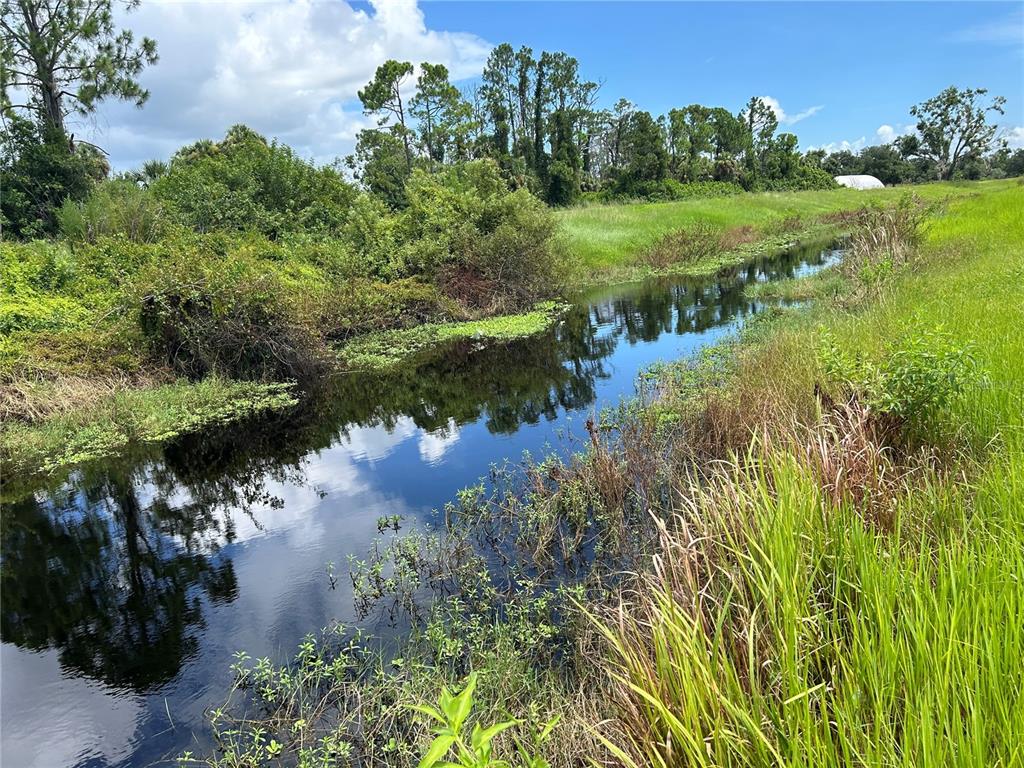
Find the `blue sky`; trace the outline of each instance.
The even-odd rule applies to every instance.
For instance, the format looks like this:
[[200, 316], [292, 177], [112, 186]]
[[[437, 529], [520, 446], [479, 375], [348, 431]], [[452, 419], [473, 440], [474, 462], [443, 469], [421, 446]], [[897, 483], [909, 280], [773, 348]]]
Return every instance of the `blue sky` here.
[[142, 75], [153, 96], [141, 111], [125, 104], [109, 104], [76, 128], [109, 150], [114, 168], [131, 168], [150, 158], [166, 158], [187, 141], [220, 137], [231, 124], [241, 122], [293, 146], [303, 155], [324, 162], [351, 152], [357, 132], [372, 122], [362, 114], [356, 95], [384, 59], [441, 62], [463, 83], [478, 77], [490, 47], [501, 42], [567, 52], [579, 59], [583, 76], [602, 82], [601, 106], [625, 97], [655, 114], [695, 102], [738, 110], [751, 95], [770, 97], [783, 118], [781, 129], [797, 133], [801, 147], [857, 148], [889, 139], [910, 127], [909, 107], [949, 85], [983, 87], [1007, 97], [1006, 116], [998, 120], [1015, 146], [1024, 146], [1024, 2], [848, 3], [421, 2], [414, 0], [254, 0], [207, 2], [144, 0], [140, 9], [119, 18], [122, 24], [157, 39], [161, 61]]
[[655, 114], [692, 102], [738, 109], [752, 94], [775, 97], [790, 117], [818, 106], [820, 111], [790, 126], [805, 147], [861, 139], [873, 144], [877, 129], [884, 124], [895, 127], [912, 121], [907, 108], [951, 84], [987, 88], [1008, 98], [1005, 122], [1015, 127], [1024, 123], [1024, 3], [879, 3], [851, 2], [735, 3], [617, 2], [509, 3], [430, 2], [422, 4], [428, 26], [472, 32], [486, 39], [548, 50], [564, 50], [577, 57], [587, 78], [604, 81], [600, 96], [607, 107], [622, 95]]

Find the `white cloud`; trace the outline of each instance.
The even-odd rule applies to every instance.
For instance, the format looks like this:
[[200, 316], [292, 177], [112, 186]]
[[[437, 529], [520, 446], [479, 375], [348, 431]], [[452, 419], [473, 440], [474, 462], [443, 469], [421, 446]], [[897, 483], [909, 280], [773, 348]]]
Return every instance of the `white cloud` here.
[[374, 462], [386, 458], [402, 443], [417, 433], [418, 429], [410, 416], [403, 416], [390, 428], [382, 424], [374, 426], [356, 426], [348, 430], [344, 437], [344, 444], [347, 452], [356, 459]]
[[339, 1], [297, 0], [293, 2], [150, 2], [120, 19], [120, 24], [157, 40], [160, 62], [144, 71], [142, 81], [152, 95], [141, 111], [121, 102], [104, 104], [98, 117], [74, 130], [110, 150], [115, 168], [130, 167], [152, 157], [166, 157], [181, 145], [199, 138], [218, 138], [233, 123], [244, 122], [258, 131], [287, 142], [303, 155], [326, 161], [351, 151], [357, 131], [369, 124], [357, 100], [357, 91], [370, 80], [376, 67], [388, 58], [446, 64], [454, 81], [479, 74], [491, 45], [476, 35], [428, 29], [416, 0], [372, 0], [371, 14]]
[[913, 134], [916, 128], [912, 125], [903, 125], [897, 124], [895, 127], [887, 124], [882, 124], [876, 131], [877, 143], [886, 144], [892, 143], [898, 137], [902, 135]]
[[823, 105], [818, 105], [810, 107], [798, 113], [791, 115], [785, 112], [778, 100], [769, 96], [761, 96], [760, 99], [772, 110], [780, 124], [790, 126], [816, 114], [823, 109]]
[[1003, 133], [1002, 136], [1007, 142], [1008, 147], [1012, 149], [1024, 149], [1024, 126], [1011, 127]]
[[831, 142], [821, 145], [808, 147], [808, 151], [819, 149], [825, 150], [826, 153], [831, 154], [836, 152], [845, 151], [858, 152], [867, 145], [867, 136], [863, 136], [853, 141], [844, 140], [836, 142]]
[[448, 450], [459, 440], [460, 434], [459, 428], [453, 419], [449, 419], [447, 426], [434, 432], [422, 432], [419, 438], [419, 452], [422, 459], [429, 464], [437, 464]]

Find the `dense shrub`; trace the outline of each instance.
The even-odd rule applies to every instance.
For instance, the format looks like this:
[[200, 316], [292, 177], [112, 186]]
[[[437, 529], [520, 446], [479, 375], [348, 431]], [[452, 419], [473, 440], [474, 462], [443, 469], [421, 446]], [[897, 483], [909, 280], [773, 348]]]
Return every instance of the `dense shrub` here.
[[183, 253], [178, 259], [151, 265], [138, 275], [134, 291], [129, 294], [139, 313], [139, 324], [151, 352], [181, 374], [197, 379], [214, 372], [246, 378], [301, 377], [314, 369], [323, 356], [318, 331], [304, 322], [281, 277], [250, 257], [236, 253], [223, 260], [206, 258], [199, 250]]
[[763, 188], [768, 191], [792, 191], [830, 189], [838, 187], [832, 175], [818, 167], [807, 164], [799, 164], [797, 173], [790, 177], [770, 179], [763, 183]]
[[645, 196], [652, 200], [680, 200], [721, 197], [743, 193], [743, 188], [731, 182], [717, 181], [710, 181], [682, 183], [673, 179], [666, 179], [647, 190]]
[[48, 131], [25, 119], [10, 114], [0, 135], [0, 227], [5, 235], [23, 238], [38, 237], [55, 233], [57, 226], [55, 211], [66, 199], [83, 200], [96, 182], [107, 175], [107, 163], [98, 152], [88, 145], [74, 145], [69, 138], [59, 131]]
[[357, 192], [334, 168], [316, 166], [299, 158], [288, 146], [272, 143], [244, 126], [234, 126], [220, 143], [202, 141], [176, 152], [167, 172], [154, 181], [151, 188], [155, 196], [163, 201], [181, 224], [201, 232], [219, 229], [256, 231], [273, 238], [289, 232], [337, 233], [342, 227]]
[[347, 279], [339, 286], [331, 288], [321, 302], [315, 298], [311, 309], [318, 314], [318, 323], [329, 340], [342, 340], [354, 335], [387, 329], [411, 327], [421, 323], [448, 320], [461, 317], [462, 312], [453, 301], [442, 294], [436, 286], [416, 278], [404, 278], [386, 283], [363, 279]]
[[493, 286], [492, 295], [500, 300], [510, 300], [514, 306], [523, 306], [544, 296], [550, 295], [560, 281], [560, 266], [553, 248], [555, 221], [543, 205], [526, 190], [518, 190], [512, 194], [496, 199], [490, 212], [497, 216], [497, 224], [489, 231], [483, 233], [473, 244], [466, 258], [467, 265]]
[[147, 361], [197, 379], [211, 372], [252, 379], [304, 376], [329, 356], [329, 345], [357, 334], [447, 319], [464, 319], [468, 313], [433, 283], [416, 276], [385, 282], [365, 273], [359, 256], [346, 241], [294, 235], [279, 241], [256, 235], [224, 232], [201, 234], [178, 230], [153, 243], [136, 243], [121, 235], [72, 244], [43, 240], [0, 244], [0, 376], [31, 361], [35, 371], [47, 360], [88, 359], [114, 364], [109, 350], [134, 351], [131, 366]]
[[360, 195], [356, 199], [348, 214], [342, 233], [343, 239], [357, 256], [353, 263], [354, 273], [360, 276], [387, 279], [394, 276], [398, 267], [395, 263], [395, 256], [399, 245], [398, 220], [381, 201], [368, 195]]
[[883, 426], [893, 429], [908, 429], [919, 432], [935, 426], [934, 421], [964, 390], [967, 384], [976, 378], [976, 363], [971, 351], [956, 344], [953, 336], [940, 327], [918, 329], [891, 343], [882, 359], [876, 362], [861, 356], [850, 355], [828, 334], [824, 334], [820, 355], [826, 376], [840, 384], [885, 422]]
[[161, 203], [147, 190], [128, 180], [111, 180], [99, 184], [85, 200], [78, 201], [68, 198], [56, 212], [60, 233], [66, 240], [95, 242], [101, 237], [113, 235], [123, 235], [133, 242], [155, 242], [167, 231], [167, 219]]
[[394, 229], [380, 226], [398, 245], [396, 260], [389, 271], [402, 276], [422, 275], [440, 282], [450, 294], [476, 304], [495, 301], [512, 306], [521, 306], [556, 290], [558, 282], [558, 261], [553, 245], [555, 223], [550, 211], [526, 190], [509, 191], [496, 164], [490, 161], [476, 161], [448, 168], [439, 173], [414, 172], [407, 187], [408, 205], [397, 217]]

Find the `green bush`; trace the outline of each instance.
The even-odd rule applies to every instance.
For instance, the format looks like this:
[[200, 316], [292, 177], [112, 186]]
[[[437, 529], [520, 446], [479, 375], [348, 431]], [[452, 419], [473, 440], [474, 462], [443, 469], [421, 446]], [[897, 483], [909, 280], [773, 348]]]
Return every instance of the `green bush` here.
[[77, 327], [90, 315], [88, 309], [77, 299], [63, 293], [75, 282], [75, 264], [71, 253], [64, 246], [41, 240], [28, 243], [0, 243], [0, 333], [8, 334], [20, 331], [40, 332]]
[[405, 278], [386, 283], [365, 279], [349, 279], [334, 289], [317, 305], [318, 322], [326, 337], [332, 340], [342, 340], [354, 335], [381, 330], [411, 327], [420, 323], [447, 320], [460, 316], [460, 311], [453, 301], [440, 293], [437, 287], [418, 278]]
[[56, 213], [60, 233], [65, 239], [82, 242], [95, 242], [103, 236], [122, 235], [134, 242], [154, 242], [167, 232], [167, 220], [161, 203], [147, 190], [128, 180], [119, 179], [100, 183], [83, 202], [66, 199]]
[[808, 164], [800, 163], [796, 175], [791, 177], [771, 179], [763, 183], [763, 188], [767, 191], [791, 191], [832, 189], [839, 187], [833, 176], [819, 167]]
[[353, 273], [361, 276], [387, 279], [394, 276], [396, 269], [394, 260], [398, 245], [397, 218], [392, 215], [384, 203], [369, 195], [359, 195], [349, 212], [341, 235], [358, 257], [352, 265], [356, 267]]
[[[398, 276], [423, 276], [439, 283], [446, 292], [471, 304], [488, 305], [496, 302], [518, 308], [554, 291], [558, 280], [557, 257], [552, 246], [556, 224], [549, 210], [526, 190], [509, 191], [497, 165], [491, 161], [477, 161], [454, 166], [432, 175], [420, 170], [414, 172], [407, 187], [408, 206], [395, 216], [394, 227], [378, 223], [374, 227], [398, 247], [388, 273]], [[363, 247], [374, 247], [364, 240]]]
[[317, 329], [304, 322], [297, 303], [280, 275], [251, 257], [237, 252], [221, 260], [207, 258], [200, 250], [182, 252], [181, 257], [151, 265], [141, 271], [129, 296], [138, 310], [139, 325], [151, 352], [179, 373], [195, 379], [213, 373], [244, 378], [299, 378], [307, 375], [319, 365], [324, 355]]
[[30, 238], [53, 234], [57, 228], [56, 211], [66, 199], [83, 200], [97, 181], [105, 177], [108, 171], [107, 163], [98, 152], [88, 145], [73, 145], [69, 137], [58, 131], [48, 131], [32, 122], [12, 114], [7, 116], [0, 137], [0, 227], [7, 236]]
[[272, 143], [244, 126], [234, 126], [220, 143], [203, 141], [182, 149], [174, 157], [167, 172], [155, 180], [151, 187], [153, 194], [166, 205], [181, 224], [200, 232], [222, 229], [256, 231], [274, 239], [288, 232], [310, 232], [333, 235], [342, 229], [357, 192], [333, 167], [318, 167], [300, 158], [287, 146]]
[[486, 217], [494, 216], [497, 223], [492, 230], [480, 234], [470, 246], [466, 264], [492, 286], [491, 295], [518, 307], [525, 306], [551, 294], [554, 287], [561, 283], [561, 266], [554, 249], [555, 221], [545, 206], [526, 190], [522, 189], [493, 201], [486, 211]]
[[876, 413], [884, 416], [896, 425], [918, 430], [928, 427], [977, 376], [975, 360], [970, 350], [957, 345], [953, 336], [940, 327], [917, 330], [892, 343], [881, 361], [875, 362], [858, 355], [851, 355], [839, 347], [829, 333], [824, 336], [820, 354], [826, 376], [842, 385]]

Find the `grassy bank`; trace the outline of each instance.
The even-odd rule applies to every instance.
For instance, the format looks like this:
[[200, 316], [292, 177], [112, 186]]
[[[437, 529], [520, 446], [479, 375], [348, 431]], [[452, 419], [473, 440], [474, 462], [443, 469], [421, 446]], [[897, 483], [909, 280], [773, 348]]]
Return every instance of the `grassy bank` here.
[[160, 443], [178, 436], [237, 421], [266, 411], [282, 409], [297, 404], [292, 384], [283, 384], [227, 381], [214, 376], [199, 382], [180, 381], [112, 393], [98, 401], [95, 407], [80, 411], [69, 411], [32, 424], [10, 422], [0, 433], [0, 457], [4, 458], [4, 471], [25, 475], [37, 472], [48, 473], [69, 468], [81, 463], [116, 455], [130, 446]]
[[[609, 679], [627, 735], [615, 740], [613, 752], [626, 764], [725, 764], [1014, 765], [1022, 759], [1021, 665], [1024, 552], [1024, 352], [1013, 331], [1023, 323], [1024, 191], [1018, 187], [951, 204], [948, 214], [927, 224], [925, 241], [907, 269], [852, 307], [845, 301], [821, 301], [811, 313], [797, 314], [736, 354], [727, 383], [700, 405], [698, 424], [716, 425], [719, 444], [741, 451], [727, 472], [678, 482], [680, 498], [657, 547], [662, 566], [623, 599], [626, 616], [603, 626], [609, 649]], [[875, 373], [840, 373], [825, 348], [876, 365]], [[831, 390], [829, 398], [814, 397], [816, 383]]]
[[[469, 743], [471, 726], [505, 725], [493, 740], [494, 756], [525, 767], [538, 753], [552, 765], [1017, 765], [1024, 736], [1024, 631], [1024, 352], [1017, 333], [1024, 319], [1024, 186], [1003, 185], [952, 203], [919, 226], [913, 212], [864, 222], [828, 292], [800, 286], [818, 302], [753, 326], [740, 343], [658, 370], [641, 399], [601, 415], [585, 452], [529, 464], [514, 482], [499, 470], [489, 485], [465, 490], [446, 511], [436, 534], [392, 537], [352, 571], [360, 605], [404, 604], [419, 628], [393, 665], [352, 645], [309, 644], [294, 665], [240, 662], [240, 703], [217, 714], [222, 753], [197, 762], [219, 766], [270, 765], [282, 754], [304, 755], [309, 765], [329, 765], [339, 754], [367, 765], [416, 765], [432, 741], [430, 708], [442, 684], [458, 690], [475, 671], [473, 702], [442, 697], [440, 718]], [[425, 589], [446, 597], [417, 615], [414, 597]], [[449, 750], [450, 739], [431, 755], [473, 765]], [[495, 553], [520, 564], [510, 574]]]
[[[951, 184], [945, 183], [862, 191], [843, 189], [803, 192], [746, 194], [722, 198], [689, 200], [677, 202], [587, 206], [567, 209], [557, 215], [580, 275], [591, 276], [608, 273], [624, 276], [643, 274], [649, 266], [644, 263], [644, 256], [661, 240], [672, 233], [703, 222], [725, 232], [732, 231], [734, 240], [750, 238], [752, 242], [768, 237], [783, 235], [787, 224], [792, 234], [800, 234], [801, 229], [820, 225], [822, 217], [859, 208], [873, 201], [894, 201], [909, 190], [926, 199], [934, 200], [970, 194], [981, 189], [1001, 189], [1014, 182], [995, 182]], [[736, 250], [743, 256], [743, 250], [734, 246], [723, 250]]]

